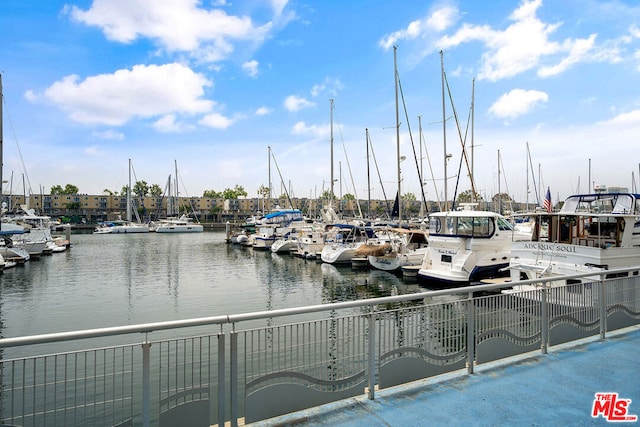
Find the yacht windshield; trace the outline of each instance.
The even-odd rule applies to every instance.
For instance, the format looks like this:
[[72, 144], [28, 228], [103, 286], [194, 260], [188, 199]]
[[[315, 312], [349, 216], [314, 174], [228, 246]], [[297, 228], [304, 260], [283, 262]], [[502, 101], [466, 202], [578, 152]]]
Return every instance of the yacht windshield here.
[[[477, 217], [466, 216], [462, 217], [450, 216], [445, 217], [439, 216], [431, 216], [429, 223], [429, 231], [431, 235], [436, 235], [458, 237], [481, 237], [486, 238], [490, 237], [494, 234], [496, 226], [492, 217], [483, 216]], [[498, 225], [501, 230], [510, 230], [511, 226], [507, 221], [502, 220], [503, 224]]]

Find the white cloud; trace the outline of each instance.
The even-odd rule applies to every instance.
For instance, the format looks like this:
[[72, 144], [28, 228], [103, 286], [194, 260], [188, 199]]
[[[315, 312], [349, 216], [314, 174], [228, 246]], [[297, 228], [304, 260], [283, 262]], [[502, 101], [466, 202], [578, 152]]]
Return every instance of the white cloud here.
[[595, 42], [596, 35], [592, 35], [587, 39], [580, 39], [573, 42], [565, 42], [569, 51], [568, 56], [561, 60], [557, 65], [553, 66], [541, 67], [538, 71], [538, 75], [541, 77], [548, 77], [560, 74], [565, 71], [573, 65], [582, 61], [586, 58], [588, 53], [593, 49]]
[[119, 70], [112, 74], [104, 74], [88, 77], [83, 81], [76, 75], [70, 75], [55, 83], [45, 90], [44, 97], [68, 112], [72, 120], [86, 124], [104, 124], [114, 126], [122, 125], [133, 118], [149, 118], [174, 113], [192, 114], [210, 112], [214, 104], [213, 101], [203, 99], [204, 87], [211, 86], [211, 82], [203, 76], [180, 64], [175, 63], [158, 66], [154, 65], [138, 65], [130, 69]]
[[95, 146], [91, 146], [84, 149], [84, 154], [85, 154], [91, 157], [101, 157], [106, 155], [107, 153], [99, 147], [94, 145]]
[[112, 130], [106, 130], [108, 131], [96, 132], [91, 133], [94, 137], [106, 140], [124, 140], [125, 138], [124, 134], [123, 133]]
[[312, 107], [316, 104], [304, 98], [293, 95], [291, 95], [286, 98], [284, 102], [284, 106], [287, 110], [292, 112], [296, 112], [302, 109]]
[[[108, 39], [122, 43], [131, 43], [139, 38], [147, 38], [155, 41], [165, 50], [172, 52], [188, 52], [201, 59], [216, 61], [227, 57], [233, 50], [233, 43], [243, 41], [254, 43], [263, 41], [272, 27], [272, 22], [257, 27], [249, 16], [233, 16], [220, 9], [202, 7], [202, 2], [195, 0], [184, 0], [180, 1], [170, 0], [94, 0], [89, 9], [83, 10], [76, 6], [67, 7], [66, 10], [74, 21], [100, 28]], [[280, 13], [285, 4], [275, 5], [274, 11]]]
[[431, 32], [441, 32], [449, 28], [458, 16], [458, 10], [450, 6], [444, 6], [435, 10], [428, 16], [421, 19], [410, 22], [408, 26], [404, 29], [399, 30], [384, 36], [379, 42], [380, 46], [387, 50], [402, 40], [411, 40], [420, 38]]
[[242, 69], [251, 77], [256, 77], [258, 74], [258, 68], [259, 64], [257, 60], [252, 60], [246, 62], [242, 64]]
[[[596, 35], [592, 34], [587, 39], [566, 39], [560, 43], [552, 40], [551, 35], [560, 27], [561, 23], [552, 24], [541, 21], [536, 14], [542, 4], [542, 0], [523, 0], [519, 6], [509, 17], [513, 23], [503, 30], [494, 29], [487, 25], [477, 26], [465, 23], [454, 33], [443, 37], [436, 43], [442, 50], [468, 42], [479, 41], [485, 45], [486, 51], [482, 54], [480, 71], [477, 78], [493, 81], [512, 77], [529, 70], [541, 67], [538, 71], [539, 77], [547, 77], [561, 73], [577, 63], [592, 58]], [[558, 56], [562, 56], [553, 66], [540, 66], [545, 58], [554, 59]]]
[[640, 126], [640, 110], [634, 110], [629, 112], [620, 114], [608, 120], [604, 121], [598, 123], [598, 125], [629, 125]]
[[316, 137], [324, 137], [330, 135], [330, 125], [318, 126], [320, 125], [306, 125], [304, 121], [300, 121], [295, 124], [292, 130], [292, 134], [297, 135], [308, 135]]
[[163, 117], [159, 119], [152, 125], [155, 130], [162, 133], [181, 132], [190, 128], [183, 122], [176, 122], [176, 114], [168, 114]]
[[219, 113], [212, 113], [203, 117], [198, 123], [212, 128], [219, 129], [225, 129], [231, 126], [236, 120], [226, 117]]
[[344, 87], [339, 79], [334, 78], [330, 77], [325, 77], [322, 83], [317, 84], [313, 86], [310, 92], [312, 97], [316, 97], [323, 93], [327, 93], [332, 96], [336, 96], [340, 90], [342, 90]]
[[266, 107], [262, 106], [264, 107], [260, 107], [255, 111], [255, 115], [259, 116], [263, 116], [271, 114], [272, 110], [267, 107]]
[[515, 89], [505, 94], [504, 94], [490, 107], [489, 112], [499, 118], [507, 118], [511, 119], [525, 114], [537, 105], [548, 102], [548, 95], [544, 92], [532, 90]]

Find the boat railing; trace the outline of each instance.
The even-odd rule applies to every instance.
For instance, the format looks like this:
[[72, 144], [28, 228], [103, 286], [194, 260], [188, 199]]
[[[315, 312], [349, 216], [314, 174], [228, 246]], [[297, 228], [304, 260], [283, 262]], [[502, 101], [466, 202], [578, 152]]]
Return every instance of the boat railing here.
[[640, 324], [640, 267], [603, 271], [596, 280], [593, 273], [561, 277], [570, 287], [554, 286], [542, 280], [519, 281], [530, 290], [504, 293], [505, 284], [491, 284], [294, 308], [0, 339], [1, 367], [0, 423], [15, 425], [114, 425], [239, 425], [258, 421], [363, 394], [374, 400], [378, 390], [454, 371], [472, 373], [478, 365], [534, 351], [546, 353], [551, 346], [589, 337], [604, 339], [609, 331]]

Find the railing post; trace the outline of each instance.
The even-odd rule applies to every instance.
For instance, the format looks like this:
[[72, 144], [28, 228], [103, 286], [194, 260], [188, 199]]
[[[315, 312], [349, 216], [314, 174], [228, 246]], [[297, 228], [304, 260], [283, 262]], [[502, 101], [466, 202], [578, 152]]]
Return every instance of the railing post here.
[[150, 353], [151, 343], [145, 340], [146, 341], [142, 344], [143, 354], [143, 367], [142, 371], [143, 375], [142, 382], [142, 426], [147, 427], [150, 425], [150, 376], [151, 378], [150, 369]]
[[469, 293], [467, 312], [468, 310], [467, 331], [467, 370], [468, 374], [474, 374], [475, 354], [475, 306], [473, 296], [473, 292]]
[[548, 348], [549, 322], [549, 317], [547, 299], [547, 282], [542, 282], [541, 311], [541, 350], [543, 354], [547, 354]]
[[240, 397], [238, 394], [238, 348], [237, 350], [238, 342], [238, 334], [235, 330], [230, 333], [230, 397], [231, 405], [230, 422], [232, 427], [238, 427], [238, 405]]
[[373, 307], [371, 307], [371, 311], [369, 315], [368, 342], [368, 399], [373, 400], [375, 399], [375, 381], [376, 363], [375, 350], [376, 346], [375, 335], [375, 314], [373, 311]]
[[606, 295], [605, 282], [606, 274], [600, 275], [599, 288], [599, 293], [600, 329], [600, 339], [603, 340], [606, 338], [607, 322], [607, 308]]
[[225, 336], [223, 333], [219, 333], [218, 336], [218, 426], [224, 426], [225, 424], [225, 372]]

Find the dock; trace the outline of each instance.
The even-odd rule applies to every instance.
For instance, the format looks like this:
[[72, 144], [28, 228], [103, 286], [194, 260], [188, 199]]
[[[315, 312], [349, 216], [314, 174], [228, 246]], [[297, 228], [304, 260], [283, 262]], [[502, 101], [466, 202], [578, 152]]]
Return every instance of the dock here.
[[377, 392], [375, 400], [368, 400], [365, 395], [252, 424], [258, 426], [304, 425], [310, 427], [336, 426], [349, 427], [394, 426], [496, 426], [500, 425], [537, 426], [561, 426], [610, 425], [602, 412], [595, 419], [592, 414], [596, 393], [617, 393], [619, 399], [631, 399], [626, 416], [640, 416], [640, 325], [612, 333], [604, 340], [592, 338], [558, 346], [545, 355], [535, 352], [479, 366], [474, 374], [452, 373]]

